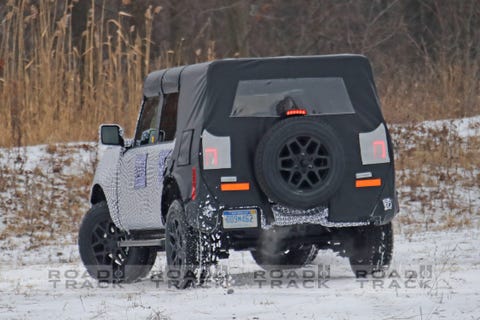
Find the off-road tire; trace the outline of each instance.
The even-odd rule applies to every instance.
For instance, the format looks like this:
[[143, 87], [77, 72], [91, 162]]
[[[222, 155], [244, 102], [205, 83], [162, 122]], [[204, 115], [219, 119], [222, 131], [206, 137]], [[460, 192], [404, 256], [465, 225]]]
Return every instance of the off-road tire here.
[[147, 275], [155, 262], [157, 252], [155, 249], [146, 247], [132, 247], [122, 248], [118, 246], [117, 242], [128, 238], [128, 234], [115, 226], [111, 218], [106, 201], [99, 202], [101, 203], [94, 204], [84, 217], [80, 226], [78, 242], [80, 255], [82, 261], [90, 275], [101, 282], [116, 283], [124, 282], [128, 283], [133, 282]]
[[167, 275], [169, 283], [180, 289], [184, 289], [196, 285], [201, 285], [208, 275], [209, 267], [216, 262], [216, 251], [214, 235], [210, 235], [204, 234], [188, 225], [185, 215], [184, 209], [180, 201], [176, 200], [170, 206], [167, 214], [166, 225], [166, 237], [165, 246], [167, 261]]
[[348, 256], [352, 271], [358, 279], [388, 269], [393, 255], [393, 237], [392, 222], [379, 226], [369, 226], [352, 228], [351, 241], [346, 242], [346, 255]]
[[256, 151], [254, 168], [256, 177], [260, 187], [268, 198], [274, 202], [290, 207], [305, 209], [314, 208], [326, 203], [339, 188], [343, 180], [345, 163], [344, 154], [341, 144], [334, 131], [330, 126], [322, 122], [318, 118], [302, 117], [296, 117], [283, 120], [274, 125], [261, 139]]

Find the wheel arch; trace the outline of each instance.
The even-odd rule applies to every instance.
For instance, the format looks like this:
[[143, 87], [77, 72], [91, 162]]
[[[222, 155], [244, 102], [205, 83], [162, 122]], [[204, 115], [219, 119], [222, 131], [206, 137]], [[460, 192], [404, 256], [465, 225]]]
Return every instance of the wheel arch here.
[[176, 180], [173, 176], [165, 177], [162, 194], [161, 207], [162, 222], [165, 226], [167, 214], [170, 206], [175, 200], [181, 200], [181, 193]]
[[91, 205], [99, 203], [103, 201], [107, 201], [105, 194], [102, 187], [98, 184], [95, 184], [92, 188], [90, 198]]

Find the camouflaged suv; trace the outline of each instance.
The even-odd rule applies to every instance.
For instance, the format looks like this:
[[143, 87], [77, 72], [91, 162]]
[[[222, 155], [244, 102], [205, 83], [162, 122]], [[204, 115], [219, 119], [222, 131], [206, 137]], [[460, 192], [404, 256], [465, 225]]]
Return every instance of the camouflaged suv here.
[[249, 250], [257, 263], [264, 268], [293, 268], [312, 263], [319, 250], [331, 249], [348, 258], [356, 276], [364, 276], [388, 266], [392, 257], [393, 237], [391, 221], [398, 211], [396, 195], [392, 144], [380, 107], [370, 65], [366, 57], [358, 55], [319, 56], [228, 59], [161, 70], [151, 73], [145, 80], [142, 102], [134, 139], [125, 139], [118, 125], [101, 125], [101, 144], [107, 146], [98, 165], [91, 192], [92, 209], [84, 216], [79, 235], [79, 247], [82, 260], [93, 277], [106, 281], [133, 281], [146, 275], [150, 270], [159, 251], [165, 251], [168, 269], [176, 272], [176, 284], [180, 289], [201, 281], [208, 273], [208, 268], [220, 258], [228, 258], [230, 250]]

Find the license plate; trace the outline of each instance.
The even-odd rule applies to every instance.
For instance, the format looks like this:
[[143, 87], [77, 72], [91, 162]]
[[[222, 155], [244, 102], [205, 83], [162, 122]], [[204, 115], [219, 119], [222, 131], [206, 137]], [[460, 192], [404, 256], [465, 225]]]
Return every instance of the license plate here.
[[227, 210], [223, 211], [223, 225], [224, 229], [248, 228], [254, 228], [258, 226], [257, 213], [257, 209], [244, 209], [240, 210]]

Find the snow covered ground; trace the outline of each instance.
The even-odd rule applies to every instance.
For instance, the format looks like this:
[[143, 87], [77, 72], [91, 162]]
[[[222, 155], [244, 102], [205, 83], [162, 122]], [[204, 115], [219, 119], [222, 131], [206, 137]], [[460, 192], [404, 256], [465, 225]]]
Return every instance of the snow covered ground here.
[[[99, 288], [97, 283], [84, 274], [84, 269], [79, 262], [77, 248], [73, 245], [44, 247], [36, 251], [4, 252], [0, 261], [0, 319], [228, 319], [448, 319], [477, 319], [480, 315], [480, 230], [470, 230], [421, 233], [408, 238], [397, 236], [393, 264], [388, 273], [364, 280], [358, 280], [353, 277], [346, 259], [337, 256], [329, 251], [320, 253], [314, 263], [322, 266], [319, 273], [317, 267], [309, 267], [285, 274], [271, 274], [272, 281], [264, 280], [263, 274], [247, 252], [234, 252], [229, 261], [223, 261], [220, 268], [229, 275], [228, 280], [223, 282], [222, 286], [211, 283], [204, 288], [197, 288], [180, 291], [170, 287], [158, 277], [153, 279], [148, 278], [136, 283]], [[164, 256], [161, 252], [152, 273], [157, 275], [164, 266]]]
[[454, 319], [480, 320], [480, 180], [478, 143], [480, 139], [480, 117], [466, 119], [439, 121], [393, 127], [392, 133], [396, 143], [397, 181], [402, 211], [396, 219], [396, 235], [393, 264], [388, 273], [363, 281], [354, 278], [347, 261], [330, 251], [320, 252], [313, 265], [296, 271], [266, 275], [256, 266], [248, 252], [232, 252], [229, 260], [222, 260], [218, 270], [227, 280], [208, 283], [205, 287], [178, 291], [163, 281], [164, 254], [160, 252], [151, 274], [140, 282], [113, 286], [100, 285], [87, 275], [79, 259], [76, 243], [76, 232], [81, 216], [87, 208], [88, 187], [97, 157], [95, 143], [86, 143], [40, 146], [12, 149], [0, 149], [0, 319], [110, 319], [114, 318], [129, 319]]

